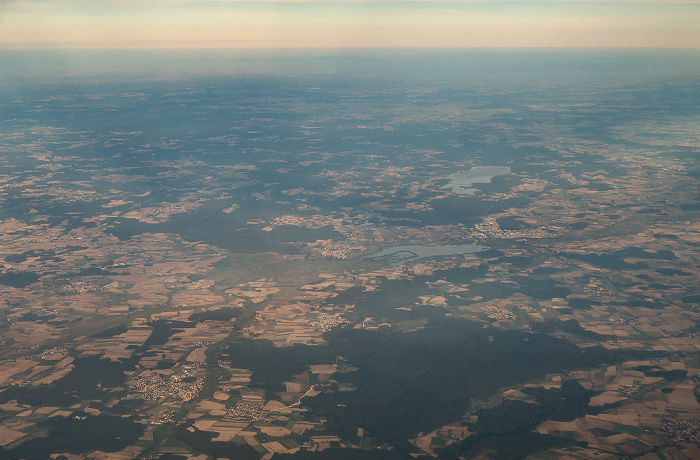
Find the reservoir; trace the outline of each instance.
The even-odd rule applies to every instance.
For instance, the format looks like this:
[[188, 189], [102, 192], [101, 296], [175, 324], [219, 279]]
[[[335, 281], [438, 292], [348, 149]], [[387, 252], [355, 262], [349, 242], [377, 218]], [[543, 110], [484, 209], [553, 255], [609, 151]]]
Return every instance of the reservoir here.
[[393, 266], [397, 266], [405, 263], [411, 261], [429, 257], [476, 253], [490, 249], [489, 247], [475, 244], [465, 244], [461, 245], [451, 245], [433, 246], [413, 245], [399, 246], [387, 249], [364, 257], [368, 259], [385, 259]]
[[510, 173], [510, 167], [506, 166], [476, 166], [465, 172], [462, 172], [448, 176], [449, 183], [441, 187], [442, 190], [449, 190], [456, 194], [463, 195], [473, 195], [476, 189], [471, 187], [472, 184], [479, 183], [489, 183], [493, 177]]

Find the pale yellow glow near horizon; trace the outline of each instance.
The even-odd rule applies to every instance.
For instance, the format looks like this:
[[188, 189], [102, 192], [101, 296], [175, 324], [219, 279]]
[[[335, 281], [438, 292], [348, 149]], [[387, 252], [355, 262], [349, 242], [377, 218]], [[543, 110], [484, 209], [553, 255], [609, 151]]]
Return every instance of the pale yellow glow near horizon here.
[[651, 4], [644, 6], [603, 2], [478, 2], [454, 5], [443, 3], [435, 7], [430, 2], [404, 3], [380, 2], [326, 4], [261, 2], [255, 3], [225, 2], [203, 4], [163, 1], [144, 6], [132, 1], [127, 3], [74, 1], [65, 3], [35, 2], [0, 2], [0, 48], [270, 48], [477, 47], [645, 47], [700, 48], [700, 4]]

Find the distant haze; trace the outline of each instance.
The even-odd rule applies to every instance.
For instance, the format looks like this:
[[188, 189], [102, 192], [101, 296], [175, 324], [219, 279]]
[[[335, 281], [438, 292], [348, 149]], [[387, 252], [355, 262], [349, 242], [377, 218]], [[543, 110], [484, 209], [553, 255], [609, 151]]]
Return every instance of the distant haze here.
[[70, 0], [60, 2], [40, 0], [0, 2], [0, 49], [29, 48], [110, 48], [114, 49], [133, 48], [277, 48], [510, 47], [700, 48], [700, 3], [693, 1], [668, 2], [664, 1], [408, 1], [210, 1], [158, 0], [145, 2], [108, 0], [96, 1]]

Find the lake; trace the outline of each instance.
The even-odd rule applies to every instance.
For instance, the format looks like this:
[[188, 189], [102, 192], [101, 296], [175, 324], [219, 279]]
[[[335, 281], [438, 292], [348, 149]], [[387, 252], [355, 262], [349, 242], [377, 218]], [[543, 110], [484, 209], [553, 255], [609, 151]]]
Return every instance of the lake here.
[[473, 195], [477, 189], [471, 187], [472, 184], [479, 183], [489, 183], [493, 177], [510, 173], [510, 167], [506, 166], [478, 166], [472, 168], [468, 171], [455, 174], [446, 177], [451, 181], [440, 189], [448, 190], [460, 195]]
[[465, 244], [461, 245], [451, 245], [433, 246], [411, 245], [392, 247], [365, 257], [369, 259], [379, 259], [386, 258], [392, 266], [397, 266], [405, 263], [411, 261], [429, 257], [474, 253], [490, 249], [489, 247], [475, 244]]

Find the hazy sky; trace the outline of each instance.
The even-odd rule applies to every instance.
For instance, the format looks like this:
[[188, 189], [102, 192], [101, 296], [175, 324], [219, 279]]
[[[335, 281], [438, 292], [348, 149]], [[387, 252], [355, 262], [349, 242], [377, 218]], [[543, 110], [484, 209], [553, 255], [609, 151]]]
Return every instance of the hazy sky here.
[[236, 48], [438, 47], [663, 47], [700, 48], [700, 0], [676, 1], [528, 1], [360, 1], [281, 1], [111, 0], [70, 0], [0, 1], [0, 48]]

